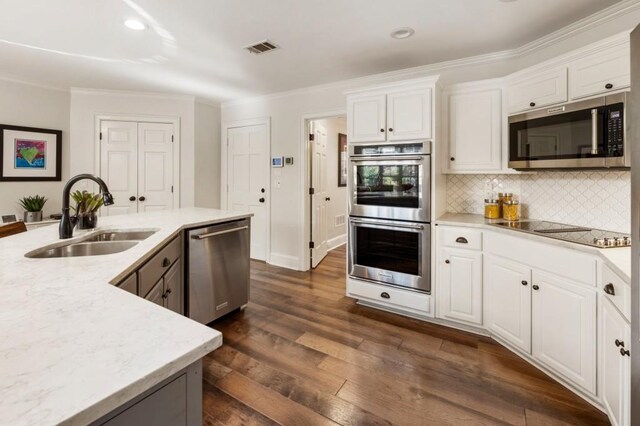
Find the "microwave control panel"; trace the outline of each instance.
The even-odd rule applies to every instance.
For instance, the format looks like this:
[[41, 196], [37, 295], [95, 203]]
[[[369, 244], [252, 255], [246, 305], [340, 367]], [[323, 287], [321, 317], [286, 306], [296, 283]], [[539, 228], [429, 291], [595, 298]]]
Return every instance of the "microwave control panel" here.
[[607, 157], [619, 157], [624, 155], [624, 134], [623, 111], [622, 104], [617, 105], [612, 105], [607, 111]]

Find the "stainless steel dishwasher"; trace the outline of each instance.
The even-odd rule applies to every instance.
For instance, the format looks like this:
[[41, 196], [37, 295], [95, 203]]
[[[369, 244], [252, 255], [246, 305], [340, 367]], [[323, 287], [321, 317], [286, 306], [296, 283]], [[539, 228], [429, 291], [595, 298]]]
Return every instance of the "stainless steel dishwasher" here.
[[186, 243], [187, 247], [186, 292], [186, 310], [188, 317], [203, 324], [206, 324], [232, 311], [242, 307], [248, 303], [249, 295], [250, 243], [250, 218], [194, 229], [187, 230]]

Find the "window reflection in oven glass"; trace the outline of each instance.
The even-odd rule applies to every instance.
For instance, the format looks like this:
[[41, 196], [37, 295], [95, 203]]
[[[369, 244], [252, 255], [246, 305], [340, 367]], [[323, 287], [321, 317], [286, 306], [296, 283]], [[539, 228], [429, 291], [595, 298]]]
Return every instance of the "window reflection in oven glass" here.
[[364, 205], [415, 208], [419, 208], [419, 165], [388, 166], [376, 165], [374, 166], [359, 166], [356, 168], [357, 182], [357, 204]]
[[420, 276], [420, 233], [356, 226], [355, 231], [355, 264], [367, 267], [375, 268], [417, 276]]

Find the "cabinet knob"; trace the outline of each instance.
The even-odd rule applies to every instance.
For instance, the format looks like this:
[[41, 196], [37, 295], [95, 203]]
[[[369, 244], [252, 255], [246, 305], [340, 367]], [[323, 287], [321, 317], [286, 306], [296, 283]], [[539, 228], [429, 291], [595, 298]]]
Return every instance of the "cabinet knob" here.
[[539, 290], [539, 286], [538, 285], [534, 285], [531, 287], [535, 290]]
[[168, 298], [168, 294], [167, 293], [163, 293], [165, 294], [161, 294], [163, 295], [161, 296], [163, 299], [167, 299]]
[[521, 281], [521, 283], [523, 286], [527, 286], [528, 284], [529, 283], [525, 280]]
[[390, 299], [390, 295], [386, 292], [382, 292], [380, 296], [383, 298], [388, 299]]
[[534, 102], [530, 102], [529, 106], [531, 107], [535, 107], [536, 105], [536, 103]]
[[393, 132], [393, 128], [390, 127], [388, 130], [389, 132]]
[[130, 196], [129, 199], [129, 201], [135, 201], [136, 199], [136, 197], [134, 196]]
[[382, 127], [380, 130], [381, 133], [384, 133], [385, 131], [384, 127], [383, 129]]
[[615, 289], [612, 283], [609, 283], [603, 287], [605, 292], [606, 293], [613, 296], [615, 295]]
[[613, 88], [613, 84], [609, 83], [608, 82], [605, 86], [606, 89], [611, 89]]
[[259, 201], [260, 203], [264, 203], [265, 202], [265, 198], [260, 198]]
[[455, 161], [455, 157], [451, 157], [450, 160], [451, 161]]
[[619, 340], [620, 339], [616, 339], [615, 342], [616, 347], [624, 347], [624, 342]]
[[467, 244], [468, 244], [468, 240], [464, 237], [459, 237], [456, 239], [456, 243]]
[[145, 196], [140, 196], [139, 199], [139, 201], [144, 202], [146, 200]]
[[630, 351], [628, 350], [626, 350], [623, 348], [620, 349], [620, 354], [623, 356], [630, 356]]
[[326, 197], [325, 200], [325, 201], [329, 201], [332, 199], [330, 197]]
[[266, 189], [265, 191], [265, 188], [261, 188], [261, 193], [265, 193]]
[[446, 259], [448, 260], [445, 260], [445, 262], [446, 264], [450, 264], [450, 260]]
[[163, 267], [167, 267], [170, 266], [171, 263], [169, 259], [165, 257], [163, 260], [162, 265]]

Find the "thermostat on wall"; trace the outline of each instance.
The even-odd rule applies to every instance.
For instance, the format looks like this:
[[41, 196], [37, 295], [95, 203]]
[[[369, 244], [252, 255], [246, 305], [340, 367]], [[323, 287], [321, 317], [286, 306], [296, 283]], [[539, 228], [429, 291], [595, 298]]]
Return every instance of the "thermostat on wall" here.
[[272, 167], [276, 168], [280, 168], [284, 167], [284, 157], [280, 156], [281, 157], [272, 157], [271, 161], [272, 163]]

